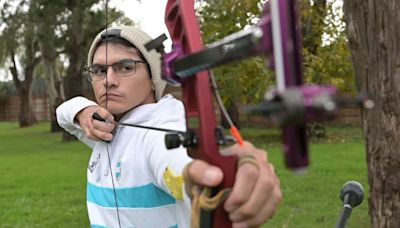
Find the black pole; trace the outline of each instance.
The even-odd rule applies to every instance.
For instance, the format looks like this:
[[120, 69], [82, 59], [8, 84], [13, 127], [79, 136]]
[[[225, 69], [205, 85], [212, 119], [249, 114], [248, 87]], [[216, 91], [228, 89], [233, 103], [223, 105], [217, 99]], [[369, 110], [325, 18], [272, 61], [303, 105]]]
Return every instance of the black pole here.
[[354, 207], [358, 206], [362, 202], [364, 194], [363, 192], [363, 188], [361, 184], [355, 181], [350, 181], [346, 183], [345, 183], [340, 192], [340, 199], [342, 200], [343, 204], [343, 208], [340, 215], [338, 220], [337, 221], [336, 228], [345, 228], [346, 224], [347, 221], [350, 216], [353, 207]]
[[349, 218], [352, 211], [352, 209], [351, 205], [347, 204], [344, 204], [344, 205], [338, 220], [337, 221], [336, 228], [345, 228], [346, 223], [348, 219]]

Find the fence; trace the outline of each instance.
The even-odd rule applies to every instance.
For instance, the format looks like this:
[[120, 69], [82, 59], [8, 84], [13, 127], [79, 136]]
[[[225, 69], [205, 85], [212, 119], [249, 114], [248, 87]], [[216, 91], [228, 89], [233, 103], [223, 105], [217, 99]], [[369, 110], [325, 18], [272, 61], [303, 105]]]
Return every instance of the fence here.
[[[14, 121], [18, 120], [18, 118], [20, 107], [20, 98], [17, 96], [11, 96], [6, 98], [0, 99], [0, 121]], [[337, 117], [334, 121], [334, 123], [346, 124], [361, 125], [361, 120], [360, 116], [361, 114], [360, 109], [355, 107], [353, 108], [348, 108], [340, 109]], [[49, 100], [47, 96], [37, 96], [33, 98], [33, 106], [37, 120], [41, 121], [44, 120], [50, 120], [50, 105]], [[241, 121], [245, 124], [257, 126], [264, 125], [270, 125], [270, 121], [266, 117], [260, 116], [241, 115]], [[179, 91], [172, 89], [167, 89], [167, 92], [172, 94], [176, 97], [180, 97]]]
[[[10, 97], [0, 99], [0, 121], [17, 121], [20, 111], [20, 97], [18, 96], [8, 96]], [[49, 100], [47, 96], [37, 96], [33, 97], [33, 107], [37, 120], [41, 121], [44, 120], [50, 120], [50, 105]]]

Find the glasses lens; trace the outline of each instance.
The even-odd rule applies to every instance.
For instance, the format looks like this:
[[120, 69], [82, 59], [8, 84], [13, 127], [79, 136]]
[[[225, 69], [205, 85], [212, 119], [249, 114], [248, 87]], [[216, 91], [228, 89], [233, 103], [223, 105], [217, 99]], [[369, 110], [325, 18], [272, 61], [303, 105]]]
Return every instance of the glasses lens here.
[[96, 75], [106, 74], [107, 70], [107, 66], [106, 65], [94, 64], [96, 65], [92, 65], [90, 68], [91, 72]]
[[131, 75], [135, 74], [136, 68], [136, 62], [131, 60], [127, 60], [129, 61], [124, 61], [113, 64], [113, 69], [116, 74], [121, 77], [131, 76]]
[[106, 76], [107, 72], [107, 67], [108, 66], [99, 64], [95, 64], [91, 66], [90, 67], [91, 78], [93, 81], [102, 80]]
[[87, 68], [85, 68], [85, 72], [87, 72], [87, 76], [90, 82], [91, 81], [97, 81], [102, 80], [106, 77], [108, 68], [108, 66], [112, 66], [113, 70], [113, 71], [117, 76], [122, 77], [126, 77], [134, 75], [136, 72], [136, 63], [141, 61], [136, 61], [131, 59], [127, 59], [119, 62], [117, 62], [111, 65], [95, 64], [94, 64]]

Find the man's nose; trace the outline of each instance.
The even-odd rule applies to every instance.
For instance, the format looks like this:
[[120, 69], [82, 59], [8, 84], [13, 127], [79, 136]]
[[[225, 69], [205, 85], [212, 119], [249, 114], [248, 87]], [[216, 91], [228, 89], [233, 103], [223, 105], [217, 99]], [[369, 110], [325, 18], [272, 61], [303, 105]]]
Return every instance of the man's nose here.
[[104, 84], [106, 87], [108, 83], [108, 87], [118, 85], [118, 76], [116, 75], [112, 66], [108, 66], [107, 70], [106, 79], [105, 81], [104, 79]]

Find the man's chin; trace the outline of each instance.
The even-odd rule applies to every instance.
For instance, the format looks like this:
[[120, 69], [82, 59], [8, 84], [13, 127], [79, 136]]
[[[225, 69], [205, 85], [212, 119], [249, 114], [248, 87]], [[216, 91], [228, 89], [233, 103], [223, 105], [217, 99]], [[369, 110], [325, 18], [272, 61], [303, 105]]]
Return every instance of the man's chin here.
[[121, 117], [126, 113], [129, 111], [118, 106], [113, 105], [109, 103], [107, 106], [107, 109], [104, 105], [104, 109], [105, 108], [113, 115], [115, 116], [113, 117]]
[[119, 112], [117, 111], [121, 110], [121, 105], [111, 101], [106, 102], [104, 101], [103, 101], [99, 103], [100, 106], [106, 109], [111, 113], [114, 114], [114, 112]]

